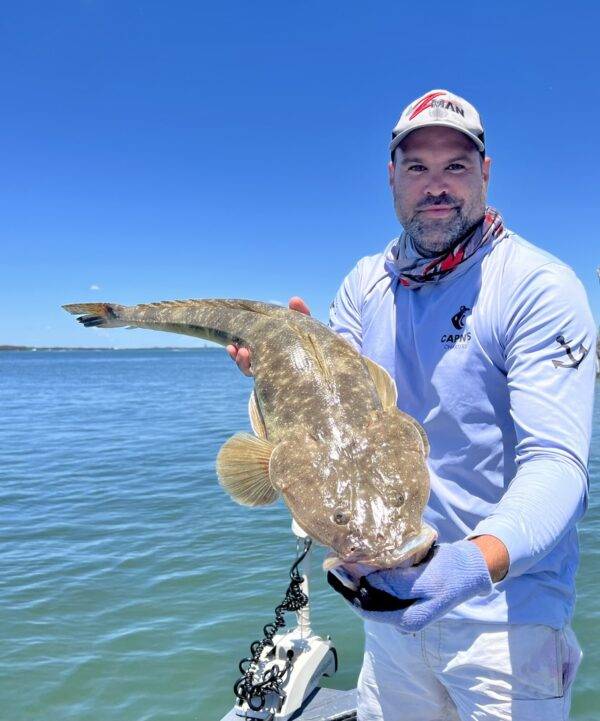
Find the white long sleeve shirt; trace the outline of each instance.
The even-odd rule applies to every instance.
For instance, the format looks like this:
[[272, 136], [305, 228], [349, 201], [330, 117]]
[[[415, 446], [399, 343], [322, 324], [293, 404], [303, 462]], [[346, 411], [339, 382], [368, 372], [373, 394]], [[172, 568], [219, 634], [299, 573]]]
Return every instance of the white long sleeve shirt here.
[[496, 622], [543, 623], [560, 629], [572, 615], [575, 598], [574, 579], [579, 559], [576, 524], [586, 509], [588, 485], [587, 471], [594, 386], [596, 330], [583, 287], [569, 267], [508, 230], [440, 281], [414, 289], [402, 287], [386, 255], [395, 241], [381, 254], [363, 258], [344, 280], [331, 307], [330, 325], [364, 354], [388, 369], [398, 386], [398, 407], [418, 420], [426, 430], [431, 447], [429, 461], [431, 492], [424, 519], [438, 530], [440, 543], [488, 533], [505, 543], [511, 560], [508, 575], [487, 598], [477, 597], [456, 608], [446, 618]]

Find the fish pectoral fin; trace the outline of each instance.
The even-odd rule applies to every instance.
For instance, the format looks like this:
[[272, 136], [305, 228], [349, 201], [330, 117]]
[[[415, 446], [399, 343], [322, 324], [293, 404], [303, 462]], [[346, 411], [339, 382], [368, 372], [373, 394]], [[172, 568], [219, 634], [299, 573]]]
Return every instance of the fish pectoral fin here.
[[267, 441], [247, 433], [237, 433], [226, 442], [219, 451], [216, 465], [219, 482], [235, 501], [243, 505], [252, 506], [267, 505], [276, 501], [279, 495], [269, 479], [269, 462], [274, 446]]
[[388, 372], [381, 365], [363, 355], [363, 359], [374, 383], [383, 408], [385, 410], [396, 406], [397, 396], [397, 389], [394, 381]]
[[267, 440], [267, 433], [265, 424], [258, 403], [255, 390], [253, 390], [249, 400], [248, 411], [252, 429], [256, 435], [263, 440]]

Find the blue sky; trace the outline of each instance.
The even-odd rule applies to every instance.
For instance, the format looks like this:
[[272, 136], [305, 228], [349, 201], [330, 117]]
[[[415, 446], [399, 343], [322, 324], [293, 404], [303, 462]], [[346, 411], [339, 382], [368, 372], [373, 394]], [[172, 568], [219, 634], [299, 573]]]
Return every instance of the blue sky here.
[[471, 100], [481, 110], [493, 164], [489, 200], [501, 210], [509, 227], [569, 263], [585, 284], [596, 319], [600, 321], [600, 288], [594, 272], [600, 261], [597, 221], [600, 149], [597, 133], [600, 98], [596, 79], [600, 58], [597, 28], [600, 15], [597, 3], [503, 2], [354, 2], [350, 1], [242, 2], [92, 0], [4, 3], [0, 20], [1, 133], [2, 177], [0, 243], [0, 343], [42, 345], [193, 345], [195, 340], [143, 331], [90, 331], [77, 325], [59, 306], [67, 302], [101, 300], [129, 303], [187, 297], [239, 297], [284, 301], [292, 294], [302, 295], [322, 320], [341, 279], [359, 257], [379, 251], [399, 231], [385, 177], [390, 131], [405, 104], [429, 89], [444, 86]]

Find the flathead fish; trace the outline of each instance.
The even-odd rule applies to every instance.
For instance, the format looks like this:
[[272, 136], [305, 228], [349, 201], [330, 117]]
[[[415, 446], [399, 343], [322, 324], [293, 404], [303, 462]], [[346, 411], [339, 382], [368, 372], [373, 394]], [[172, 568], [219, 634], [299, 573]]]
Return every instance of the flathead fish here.
[[84, 303], [63, 306], [85, 326], [117, 327], [130, 326], [190, 335], [225, 345], [233, 343], [250, 350], [255, 385], [248, 408], [254, 434], [239, 432], [222, 446], [217, 459], [217, 473], [221, 484], [237, 502], [252, 506], [267, 505], [282, 496], [294, 519], [310, 537], [334, 550], [328, 566], [357, 563], [379, 568], [416, 563], [426, 554], [435, 539], [435, 532], [421, 520], [429, 493], [429, 478], [426, 462], [428, 443], [424, 430], [414, 419], [396, 408], [396, 386], [385, 369], [357, 352], [346, 340], [312, 317], [278, 306], [250, 300], [212, 299], [161, 302], [129, 306], [107, 303]]

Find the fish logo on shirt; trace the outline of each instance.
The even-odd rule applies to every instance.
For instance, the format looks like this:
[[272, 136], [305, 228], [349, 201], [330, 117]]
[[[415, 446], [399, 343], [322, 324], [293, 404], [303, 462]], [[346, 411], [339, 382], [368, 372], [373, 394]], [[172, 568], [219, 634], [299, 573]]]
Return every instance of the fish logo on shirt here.
[[458, 330], [464, 329], [466, 316], [472, 309], [464, 305], [461, 305], [459, 310], [456, 314], [452, 316], [451, 321], [454, 327]]
[[566, 341], [563, 335], [558, 335], [555, 340], [560, 345], [564, 348], [566, 354], [571, 362], [569, 363], [552, 359], [552, 362], [555, 368], [559, 367], [568, 368], [573, 368], [577, 369], [588, 353], [589, 348], [587, 348], [581, 343], [579, 347], [580, 353], [579, 357], [575, 357], [570, 345], [569, 346], [570, 341]]

